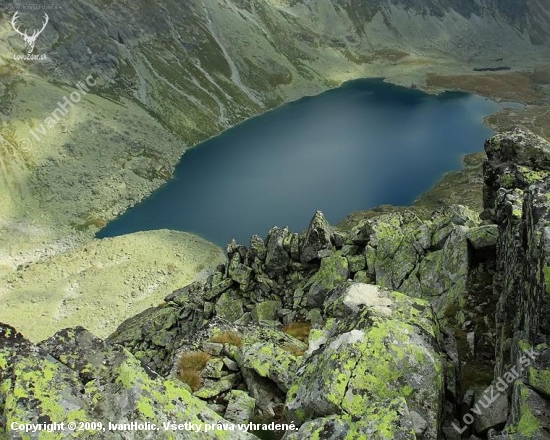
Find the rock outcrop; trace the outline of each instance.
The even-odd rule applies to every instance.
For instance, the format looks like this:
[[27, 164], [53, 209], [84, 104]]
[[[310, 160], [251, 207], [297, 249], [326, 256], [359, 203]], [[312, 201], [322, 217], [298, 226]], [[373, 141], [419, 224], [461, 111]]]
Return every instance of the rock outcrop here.
[[[7, 326], [0, 326], [0, 422], [7, 431], [6, 438], [12, 439], [25, 438], [42, 439], [44, 432], [22, 434], [17, 427], [23, 424], [39, 424], [66, 423], [48, 438], [125, 438], [142, 439], [154, 437], [164, 439], [173, 438], [174, 430], [163, 425], [218, 423], [224, 420], [191, 393], [181, 382], [161, 377], [146, 367], [124, 348], [107, 344], [81, 327], [62, 331], [38, 346], [33, 345], [14, 329]], [[215, 432], [201, 432], [201, 438], [251, 439], [257, 437], [243, 432], [222, 430]], [[154, 425], [160, 429], [151, 428], [133, 429], [127, 428], [131, 423]], [[75, 423], [76, 429], [69, 428], [69, 423]], [[191, 438], [186, 433], [179, 438]]]
[[[550, 199], [550, 144], [521, 128], [493, 137], [486, 144], [484, 211], [482, 216], [460, 205], [450, 206], [423, 219], [410, 210], [380, 213], [342, 227], [331, 226], [320, 212], [316, 212], [307, 230], [301, 234], [274, 227], [265, 240], [253, 235], [248, 248], [233, 241], [227, 247], [228, 261], [202, 282], [196, 282], [167, 296], [164, 303], [126, 321], [104, 342], [81, 328], [65, 330], [36, 346], [5, 325], [0, 332], [0, 420], [10, 438], [20, 438], [9, 426], [11, 422], [90, 421], [125, 423], [145, 421], [162, 426], [163, 422], [239, 424], [286, 423], [293, 427], [277, 433], [286, 440], [362, 438], [369, 439], [457, 439], [463, 437], [505, 439], [537, 439], [550, 437], [550, 365], [548, 295], [550, 279]], [[210, 438], [256, 438], [257, 432], [236, 431], [209, 432]], [[196, 433], [160, 431], [162, 435], [193, 439]], [[95, 434], [96, 438], [119, 438], [113, 429]], [[489, 403], [490, 389], [498, 395]]]
[[497, 255], [497, 268], [494, 280], [494, 290], [499, 296], [496, 314], [496, 357], [495, 378], [505, 378], [510, 371], [517, 373], [514, 381], [509, 380], [505, 392], [509, 402], [509, 414], [502, 435], [492, 435], [496, 439], [535, 439], [550, 438], [550, 407], [547, 381], [550, 377], [549, 350], [547, 345], [550, 341], [550, 305], [548, 295], [550, 289], [550, 144], [522, 127], [512, 131], [498, 135], [486, 142], [488, 161], [485, 166], [486, 183], [485, 200], [486, 216], [493, 219], [498, 224]]

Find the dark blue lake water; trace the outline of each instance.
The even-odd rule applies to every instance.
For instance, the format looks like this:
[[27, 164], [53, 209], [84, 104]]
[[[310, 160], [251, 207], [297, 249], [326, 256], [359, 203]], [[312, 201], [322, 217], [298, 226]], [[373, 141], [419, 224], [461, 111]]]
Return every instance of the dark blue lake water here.
[[109, 224], [98, 233], [98, 237], [110, 237], [138, 231], [166, 228], [195, 233], [223, 247], [233, 238], [245, 245], [253, 233], [265, 237], [272, 226], [289, 226], [291, 230], [299, 232], [306, 228], [315, 210], [321, 210], [333, 225], [352, 211], [370, 208], [380, 204], [406, 205], [431, 187], [444, 173], [461, 168], [461, 159], [464, 154], [483, 150], [483, 141], [493, 133], [482, 124], [483, 117], [498, 110], [501, 106], [482, 97], [456, 92], [447, 92], [436, 96], [370, 79], [348, 82], [341, 87], [316, 96], [302, 99], [245, 122], [186, 152], [176, 169], [174, 178], [144, 201]]

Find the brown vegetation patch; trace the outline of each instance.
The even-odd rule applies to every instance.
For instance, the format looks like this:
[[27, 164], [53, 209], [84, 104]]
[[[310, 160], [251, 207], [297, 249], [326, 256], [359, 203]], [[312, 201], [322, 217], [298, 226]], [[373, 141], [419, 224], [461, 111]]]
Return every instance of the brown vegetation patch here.
[[210, 342], [216, 343], [234, 345], [232, 346], [241, 347], [243, 344], [242, 337], [238, 333], [234, 331], [226, 331], [213, 336], [210, 340]]
[[178, 378], [183, 382], [188, 384], [193, 391], [197, 391], [202, 385], [202, 380], [200, 377], [200, 373], [206, 366], [209, 360], [212, 358], [210, 354], [202, 351], [198, 351], [196, 352], [192, 352], [184, 353], [180, 358], [178, 362]]
[[308, 337], [311, 330], [311, 323], [307, 321], [302, 321], [298, 322], [292, 323], [283, 328], [283, 332], [307, 344]]
[[195, 352], [189, 352], [182, 355], [179, 360], [179, 365], [180, 369], [190, 369], [194, 370], [199, 371], [203, 370], [206, 366], [207, 362], [211, 359], [211, 355], [205, 352], [201, 351]]
[[196, 391], [200, 389], [202, 385], [202, 380], [198, 372], [193, 370], [180, 370], [178, 373], [178, 377], [182, 382], [186, 383], [190, 387], [192, 391]]
[[[530, 73], [522, 72], [511, 72], [513, 73], [457, 75], [446, 76], [434, 74], [428, 74], [426, 81], [427, 86], [440, 89], [450, 89], [461, 90], [481, 95], [489, 98], [521, 103], [528, 104], [541, 104], [542, 95], [540, 88], [540, 83], [537, 83]], [[537, 78], [546, 76], [541, 70], [537, 75]]]

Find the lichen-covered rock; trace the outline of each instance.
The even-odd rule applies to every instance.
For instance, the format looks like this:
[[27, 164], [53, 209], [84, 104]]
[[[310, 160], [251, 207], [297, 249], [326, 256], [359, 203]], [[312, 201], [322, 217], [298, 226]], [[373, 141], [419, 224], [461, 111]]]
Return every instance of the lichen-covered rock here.
[[232, 257], [229, 263], [228, 268], [228, 274], [231, 279], [239, 284], [241, 290], [246, 291], [249, 289], [250, 284], [253, 279], [253, 270], [241, 263], [241, 258], [239, 254], [235, 253]]
[[291, 237], [290, 246], [290, 253], [292, 260], [296, 261], [297, 262], [301, 261], [300, 256], [300, 252], [301, 240], [300, 236], [296, 233], [292, 233]]
[[371, 284], [369, 283], [373, 283], [374, 279], [374, 278], [365, 271], [359, 271], [354, 275], [353, 280], [357, 282]]
[[507, 393], [502, 393], [498, 392], [498, 388], [494, 388], [499, 384], [493, 382], [492, 387], [492, 391], [478, 390], [474, 395], [474, 401], [477, 406], [475, 407], [477, 414], [475, 414], [475, 420], [474, 429], [477, 434], [486, 434], [489, 429], [502, 429], [507, 422], [509, 406]]
[[360, 418], [347, 415], [335, 415], [314, 419], [303, 424], [297, 432], [289, 433], [282, 438], [286, 440], [307, 440], [311, 439], [342, 440], [370, 439], [375, 440], [416, 440], [413, 421], [404, 398], [399, 397], [394, 399], [369, 405], [365, 410], [364, 416]]
[[14, 328], [8, 325], [0, 324], [0, 382], [10, 374], [17, 357], [24, 356], [30, 356], [35, 350], [33, 344]]
[[241, 297], [236, 292], [232, 291], [228, 291], [223, 293], [220, 297], [216, 303], [215, 307], [216, 315], [230, 322], [235, 322], [243, 316], [244, 312], [243, 305], [243, 301]]
[[337, 286], [348, 279], [349, 275], [348, 259], [336, 253], [329, 257], [322, 259], [320, 269], [312, 276], [304, 287], [307, 291], [304, 306], [309, 309], [321, 307], [328, 291]]
[[376, 283], [382, 287], [390, 289], [396, 289], [414, 268], [418, 261], [417, 251], [413, 244], [415, 240], [412, 229], [403, 227], [403, 217], [398, 213], [391, 213], [385, 214], [370, 220], [372, 232], [370, 237], [369, 244], [375, 251], [374, 271], [376, 276]]
[[[330, 329], [298, 371], [296, 380], [287, 394], [287, 408], [294, 419], [301, 424], [311, 418], [345, 414], [359, 418], [363, 417], [367, 408], [384, 400], [405, 397], [409, 410], [415, 410], [427, 423], [425, 438], [436, 438], [444, 388], [443, 360], [438, 349], [439, 330], [428, 303], [394, 292], [371, 295], [372, 286], [351, 285], [341, 297], [341, 304], [350, 310], [347, 316], [343, 316], [335, 322], [329, 323]], [[375, 302], [368, 306], [370, 295]]]
[[281, 302], [277, 300], [271, 300], [269, 301], [263, 301], [255, 304], [253, 309], [251, 313], [253, 319], [257, 322], [267, 321], [268, 322], [274, 322], [277, 318], [278, 312], [282, 306]]
[[346, 257], [348, 261], [349, 271], [355, 273], [364, 270], [366, 267], [366, 259], [364, 255], [353, 255], [349, 256], [346, 256]]
[[287, 270], [291, 263], [291, 258], [284, 245], [290, 234], [287, 228], [280, 228], [274, 227], [269, 233], [267, 241], [267, 251], [265, 262], [265, 267], [267, 271], [272, 271], [277, 273], [284, 272]]
[[254, 415], [255, 403], [255, 399], [249, 396], [246, 392], [238, 390], [233, 390], [227, 395], [228, 404], [224, 416], [225, 419], [235, 423], [248, 424]]
[[201, 371], [200, 376], [207, 379], [220, 379], [222, 376], [222, 370], [224, 366], [223, 360], [215, 357], [209, 360], [206, 364], [205, 368]]
[[466, 226], [464, 227], [470, 228], [478, 226], [480, 219], [478, 213], [465, 206], [456, 204], [448, 207], [439, 215], [437, 215], [433, 221], [435, 229], [440, 229], [447, 225]]
[[546, 348], [544, 349], [540, 349], [532, 365], [528, 367], [527, 377], [529, 385], [536, 391], [547, 398], [550, 398], [550, 349]]
[[535, 440], [550, 439], [550, 406], [547, 401], [520, 381], [517, 381], [514, 385], [512, 396], [511, 408], [509, 421], [503, 432], [512, 435], [514, 439], [521, 440], [531, 439]]
[[[495, 377], [501, 377], [513, 368], [521, 372], [523, 368], [521, 357], [535, 345], [544, 354], [545, 346], [537, 345], [550, 339], [550, 304], [548, 297], [550, 254], [550, 201], [547, 196], [550, 191], [550, 144], [527, 130], [520, 127], [508, 132], [499, 134], [488, 140], [485, 145], [489, 160], [484, 164], [484, 218], [491, 219], [498, 224], [496, 267], [493, 284], [494, 294], [499, 298], [495, 314], [496, 326], [496, 358]], [[518, 379], [511, 394], [510, 413], [507, 425], [501, 438], [517, 439], [550, 438], [548, 425], [550, 419], [546, 380], [547, 361], [542, 357], [526, 370], [526, 385]]]
[[485, 148], [489, 161], [497, 161], [503, 163], [508, 162], [512, 162], [517, 165], [524, 166], [540, 170], [550, 170], [550, 144], [541, 137], [522, 127], [517, 127], [510, 131], [497, 134], [490, 139], [485, 144]]
[[441, 317], [450, 304], [461, 304], [465, 296], [469, 270], [469, 262], [468, 243], [466, 237], [467, 228], [463, 226], [455, 226], [445, 243], [442, 250], [429, 253], [421, 262], [419, 266], [418, 277], [422, 291], [422, 298], [432, 298], [432, 303], [437, 314]]
[[215, 397], [232, 389], [239, 383], [241, 379], [241, 375], [237, 373], [238, 374], [231, 374], [223, 376], [218, 379], [205, 379], [200, 389], [194, 392], [194, 396], [198, 397], [202, 399], [210, 399]]
[[315, 259], [318, 259], [327, 256], [327, 251], [331, 251], [333, 249], [333, 245], [331, 241], [331, 227], [321, 211], [317, 211], [309, 224], [301, 251], [300, 258], [302, 263], [307, 263]]
[[122, 323], [114, 334], [110, 336], [107, 341], [114, 344], [121, 344], [135, 354], [136, 358], [143, 362], [152, 369], [162, 374], [170, 370], [168, 362], [169, 354], [177, 349], [178, 335], [195, 332], [202, 324], [204, 317], [204, 311], [192, 304], [185, 308], [186, 321], [178, 321], [182, 313], [181, 308], [173, 304], [168, 304], [162, 307], [151, 308]]
[[497, 240], [498, 236], [498, 225], [486, 225], [481, 227], [473, 228], [469, 229], [466, 234], [466, 237], [475, 249], [479, 250], [487, 248], [496, 245]]
[[251, 238], [250, 243], [250, 249], [255, 256], [262, 261], [265, 261], [267, 254], [267, 249], [265, 244], [263, 240], [257, 235], [253, 235]]
[[241, 369], [246, 369], [251, 370], [261, 377], [267, 378], [273, 381], [279, 388], [282, 392], [287, 392], [290, 385], [294, 379], [296, 371], [301, 361], [301, 360], [282, 348], [272, 343], [265, 343], [259, 342], [254, 344], [244, 346], [235, 360], [236, 360]]
[[[145, 367], [123, 347], [110, 345], [92, 335], [81, 327], [62, 331], [33, 349], [32, 352], [13, 355], [13, 344], [0, 340], [0, 361], [10, 355], [10, 370], [1, 369], [2, 379], [0, 384], [1, 420], [4, 426], [10, 426], [12, 422], [31, 424], [58, 422], [93, 422], [100, 422], [107, 430], [57, 432], [48, 438], [90, 438], [105, 439], [120, 438], [118, 432], [109, 430], [109, 423], [121, 424], [150, 422], [160, 428], [155, 433], [155, 438], [163, 439], [174, 438], [199, 438], [194, 432], [176, 432], [162, 428], [163, 423], [175, 424], [194, 423], [214, 423], [224, 421], [204, 403], [192, 396], [183, 385], [169, 379], [164, 379]], [[246, 433], [220, 430], [200, 433], [200, 438], [224, 439], [251, 439], [256, 437]], [[150, 431], [124, 430], [124, 437], [131, 439], [142, 439], [151, 438]], [[10, 431], [7, 438], [21, 438], [18, 432]], [[1, 325], [1, 334], [6, 334], [13, 330]], [[27, 438], [43, 438], [31, 435]]]
[[491, 213], [493, 219], [497, 219], [495, 211], [498, 191], [510, 192], [516, 190], [523, 191], [533, 184], [541, 182], [550, 175], [549, 156], [550, 144], [546, 141], [523, 127], [517, 127], [510, 131], [497, 134], [485, 142], [485, 149], [489, 160], [484, 165], [484, 206], [487, 212]]
[[216, 284], [212, 284], [210, 288], [206, 289], [205, 291], [204, 300], [209, 301], [213, 300], [216, 298], [222, 293], [226, 291], [231, 288], [234, 283], [233, 279], [225, 279], [220, 281], [220, 282]]
[[385, 291], [378, 286], [353, 282], [348, 282], [332, 290], [329, 295], [324, 304], [324, 311], [326, 316], [340, 318], [348, 316], [351, 313], [357, 313], [366, 307], [374, 309], [379, 313], [391, 315], [391, 306], [395, 301], [390, 299]]

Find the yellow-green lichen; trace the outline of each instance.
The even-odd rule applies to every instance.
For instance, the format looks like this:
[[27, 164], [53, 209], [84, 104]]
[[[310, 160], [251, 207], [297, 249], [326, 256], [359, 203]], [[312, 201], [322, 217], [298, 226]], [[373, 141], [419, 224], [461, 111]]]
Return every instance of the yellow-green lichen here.
[[141, 397], [137, 403], [137, 407], [140, 413], [144, 415], [146, 417], [151, 420], [156, 418], [156, 414], [154, 408], [154, 404], [150, 398], [146, 397]]
[[530, 367], [528, 371], [529, 383], [533, 388], [539, 391], [548, 396], [550, 396], [550, 370], [540, 370]]
[[546, 265], [545, 265], [542, 270], [543, 276], [547, 294], [550, 294], [550, 267]]
[[534, 183], [538, 182], [548, 177], [548, 173], [541, 171], [536, 171], [530, 168], [519, 166], [518, 168], [526, 182], [530, 185]]
[[0, 352], [0, 370], [5, 370], [7, 368], [7, 364], [8, 364], [7, 360]]
[[540, 429], [540, 422], [535, 415], [530, 412], [526, 412], [522, 414], [517, 426], [517, 432], [522, 435], [526, 438], [529, 438]]
[[[79, 382], [76, 374], [69, 370], [62, 370], [62, 366], [52, 361], [32, 356], [22, 359], [18, 359], [13, 368], [12, 380], [8, 381], [9, 385], [3, 385], [0, 393], [5, 395], [4, 411], [8, 420], [24, 423], [28, 415], [20, 403], [26, 399], [31, 399], [36, 402], [40, 412], [43, 416], [47, 416], [53, 421], [87, 421], [85, 410], [70, 410], [64, 403], [67, 397], [65, 394], [66, 390], [70, 392], [72, 386], [77, 386]], [[62, 384], [62, 389], [55, 384]], [[9, 390], [5, 386], [9, 386]]]

